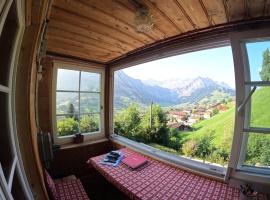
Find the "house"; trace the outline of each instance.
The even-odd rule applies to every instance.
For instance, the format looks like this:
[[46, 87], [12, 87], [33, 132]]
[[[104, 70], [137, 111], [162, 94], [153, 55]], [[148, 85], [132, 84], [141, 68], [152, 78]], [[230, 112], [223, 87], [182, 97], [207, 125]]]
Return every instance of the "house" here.
[[[250, 113], [254, 114], [254, 107], [250, 106], [250, 99], [256, 97], [259, 107], [257, 116], [269, 116], [269, 111], [262, 102], [268, 102], [268, 96], [252, 95], [270, 86], [270, 79], [264, 71], [269, 71], [270, 5], [269, 0], [248, 1], [244, 0], [192, 0], [27, 0], [0, 0], [0, 119], [0, 199], [14, 200], [83, 199], [203, 199], [231, 199], [250, 198], [240, 191], [240, 187], [256, 191], [254, 199], [269, 199], [269, 185], [270, 175], [268, 137], [270, 133], [269, 124], [251, 124]], [[201, 145], [208, 150], [201, 153], [201, 160], [194, 157], [197, 143], [196, 138], [185, 144], [188, 150], [182, 152], [178, 137], [167, 138], [166, 118], [160, 126], [158, 115], [163, 114], [155, 104], [154, 99], [166, 107], [179, 103], [174, 100], [179, 97], [181, 105], [191, 101], [198, 106], [193, 114], [190, 108], [168, 114], [173, 118], [171, 122], [179, 124], [188, 116], [188, 125], [178, 126], [185, 130], [202, 118], [208, 118], [212, 114], [203, 107], [199, 107], [196, 101], [201, 98], [201, 93], [196, 90], [194, 99], [190, 92], [203, 86], [208, 90], [207, 81], [193, 82], [187, 87], [188, 80], [176, 83], [184, 86], [173, 94], [167, 87], [157, 87], [144, 86], [141, 80], [126, 80], [122, 70], [140, 65], [140, 72], [137, 78], [148, 74], [164, 79], [170, 73], [180, 78], [198, 73], [202, 77], [206, 71], [204, 61], [215, 61], [215, 79], [229, 78], [235, 84], [235, 99], [237, 107], [233, 116], [235, 123], [232, 127], [231, 145], [226, 153], [219, 153], [224, 149], [217, 148], [209, 153], [210, 145]], [[124, 133], [127, 137], [115, 134], [115, 102], [115, 81], [117, 77], [125, 83], [121, 87], [128, 94], [120, 106], [130, 106], [137, 98], [144, 105], [141, 109], [145, 119], [139, 132], [132, 126], [138, 122], [136, 106], [130, 108], [130, 115], [122, 115], [129, 123], [119, 125], [121, 130], [127, 127], [133, 129]], [[178, 60], [174, 71], [169, 71], [170, 64], [165, 59], [196, 52], [206, 52], [210, 50], [223, 49], [230, 53], [219, 53], [219, 56], [198, 57], [186, 60], [194, 62], [199, 69], [195, 70], [184, 62]], [[144, 163], [151, 163], [144, 167], [132, 170], [124, 163], [112, 167], [110, 160], [103, 160], [109, 151], [114, 160], [121, 158], [122, 154], [136, 157]], [[223, 71], [226, 62], [231, 63], [233, 76], [229, 77]], [[165, 61], [156, 68], [146, 71], [146, 62], [152, 66], [155, 61]], [[221, 113], [227, 109], [220, 102], [208, 109], [218, 108]], [[162, 134], [154, 129], [160, 127], [166, 130]], [[151, 139], [159, 143], [142, 143]], [[231, 62], [223, 57], [228, 55], [232, 58]], [[157, 73], [160, 66], [164, 71]], [[180, 67], [182, 73], [175, 73]], [[148, 131], [143, 136], [140, 131]], [[255, 149], [250, 155], [250, 147]]]

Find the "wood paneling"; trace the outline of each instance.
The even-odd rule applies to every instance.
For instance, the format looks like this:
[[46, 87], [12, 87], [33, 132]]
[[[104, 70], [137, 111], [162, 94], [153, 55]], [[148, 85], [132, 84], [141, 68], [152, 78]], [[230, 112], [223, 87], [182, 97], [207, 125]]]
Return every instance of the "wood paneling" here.
[[[270, 0], [135, 0], [54, 0], [52, 9], [50, 11], [50, 19], [48, 33], [48, 50], [53, 53], [106, 63], [134, 52], [172, 39], [178, 37], [206, 29], [210, 31], [220, 25], [225, 26], [235, 22], [244, 22], [256, 18], [270, 16]], [[154, 25], [152, 30], [146, 33], [138, 33], [135, 28], [134, 20], [138, 3], [148, 8], [153, 17]]]
[[223, 0], [214, 0], [216, 1], [208, 0], [202, 0], [202, 3], [205, 7], [207, 11], [209, 17], [213, 25], [223, 24], [227, 22], [227, 20], [226, 13], [224, 3], [223, 5]]

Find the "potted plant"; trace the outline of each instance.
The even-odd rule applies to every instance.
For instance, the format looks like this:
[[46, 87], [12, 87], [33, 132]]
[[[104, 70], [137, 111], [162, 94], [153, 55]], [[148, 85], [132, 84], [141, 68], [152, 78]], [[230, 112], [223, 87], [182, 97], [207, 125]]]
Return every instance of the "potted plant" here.
[[82, 133], [78, 133], [74, 135], [73, 139], [73, 143], [78, 144], [78, 143], [82, 143], [84, 139], [84, 135], [80, 134]]

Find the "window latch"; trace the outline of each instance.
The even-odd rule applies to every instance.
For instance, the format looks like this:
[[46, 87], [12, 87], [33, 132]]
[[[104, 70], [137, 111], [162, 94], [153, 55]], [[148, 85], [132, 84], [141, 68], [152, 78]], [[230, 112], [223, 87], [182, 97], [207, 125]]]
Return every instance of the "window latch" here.
[[238, 113], [242, 111], [245, 107], [245, 106], [250, 99], [253, 94], [257, 88], [258, 87], [254, 86], [248, 95], [244, 100], [240, 106], [239, 106], [237, 110], [238, 110]]

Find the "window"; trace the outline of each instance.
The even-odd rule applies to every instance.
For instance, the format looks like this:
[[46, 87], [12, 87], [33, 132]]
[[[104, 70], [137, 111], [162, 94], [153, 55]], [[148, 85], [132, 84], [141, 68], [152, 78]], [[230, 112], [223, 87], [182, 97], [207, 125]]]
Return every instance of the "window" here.
[[91, 68], [87, 68], [79, 66], [72, 66], [65, 64], [57, 64], [54, 71], [55, 81], [55, 99], [54, 97], [55, 107], [53, 110], [55, 120], [54, 127], [56, 141], [62, 143], [70, 140], [71, 136], [80, 133], [84, 134], [86, 138], [104, 134], [103, 127], [103, 75], [104, 73], [102, 69]]
[[235, 103], [235, 81], [231, 47], [227, 46], [198, 51], [153, 61], [114, 72], [114, 133], [125, 137], [137, 142], [141, 142], [153, 147], [181, 157], [192, 162], [195, 161], [208, 167], [209, 170], [220, 170], [220, 173], [224, 173], [228, 163], [231, 147], [232, 138], [234, 129]]
[[245, 76], [246, 98], [249, 100], [245, 107], [244, 141], [242, 147], [242, 157], [240, 165], [245, 170], [253, 171], [270, 174], [270, 153], [269, 149], [270, 143], [270, 114], [269, 110], [270, 104], [270, 51], [269, 53], [270, 45], [270, 40], [251, 40], [243, 43], [244, 55], [246, 65], [245, 66]]

